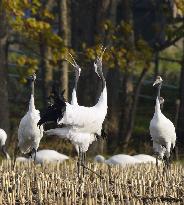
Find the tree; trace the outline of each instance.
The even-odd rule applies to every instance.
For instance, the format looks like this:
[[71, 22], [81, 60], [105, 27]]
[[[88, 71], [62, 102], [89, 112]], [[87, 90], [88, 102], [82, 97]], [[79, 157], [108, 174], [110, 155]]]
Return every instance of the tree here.
[[[69, 4], [70, 2], [66, 0], [58, 0], [58, 25], [59, 31], [58, 35], [62, 38], [64, 42], [64, 46], [69, 47], [70, 45], [70, 33], [71, 27], [70, 29], [69, 11]], [[59, 80], [61, 89], [66, 91], [65, 92], [64, 95], [67, 100], [68, 98], [68, 85], [69, 87], [68, 80], [68, 75], [69, 65], [67, 61], [60, 61], [59, 64]]]
[[1, 104], [0, 109], [0, 117], [1, 119], [0, 124], [0, 128], [2, 128], [9, 132], [9, 119], [8, 92], [8, 84], [7, 86], [8, 81], [8, 77], [7, 58], [7, 44], [8, 34], [7, 17], [4, 8], [3, 2], [4, 1], [0, 0], [0, 42], [0, 100]]

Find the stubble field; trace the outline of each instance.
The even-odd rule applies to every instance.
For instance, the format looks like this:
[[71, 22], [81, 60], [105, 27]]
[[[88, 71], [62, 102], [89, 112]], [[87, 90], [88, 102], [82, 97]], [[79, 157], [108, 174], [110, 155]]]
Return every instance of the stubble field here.
[[0, 167], [0, 204], [39, 204], [78, 205], [76, 204], [85, 205], [105, 204], [114, 205], [122, 205], [157, 204], [184, 204], [184, 167], [181, 165], [174, 164], [169, 171], [163, 173], [163, 167], [160, 165], [158, 172], [154, 164], [144, 164], [126, 167], [116, 166], [110, 166], [103, 164], [92, 163], [88, 162], [88, 166], [102, 176], [102, 178], [87, 170], [85, 172], [85, 176], [79, 179], [77, 176], [77, 165], [75, 161], [70, 161], [62, 163], [38, 165], [35, 166], [33, 162], [25, 163], [21, 162], [17, 162], [14, 170], [11, 161], [3, 161]]

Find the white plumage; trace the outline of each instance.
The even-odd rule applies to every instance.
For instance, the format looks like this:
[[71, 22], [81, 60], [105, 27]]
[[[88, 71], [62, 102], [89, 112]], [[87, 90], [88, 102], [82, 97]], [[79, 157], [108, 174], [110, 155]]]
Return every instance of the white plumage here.
[[79, 151], [79, 146], [82, 153], [87, 152], [88, 149], [90, 144], [91, 144], [96, 140], [96, 136], [95, 138], [94, 134], [85, 133], [81, 132], [77, 132], [72, 129], [72, 127], [66, 127], [62, 128], [58, 128], [52, 129], [45, 131], [46, 135], [50, 135], [50, 136], [54, 135], [64, 139], [69, 139], [71, 142], [75, 147], [78, 153]]
[[[97, 59], [95, 63], [94, 62], [95, 71], [102, 81], [103, 87], [101, 94], [97, 103], [97, 104], [91, 107], [79, 106], [77, 101], [76, 92], [76, 88], [74, 88], [72, 96], [72, 104], [66, 103], [66, 110], [63, 117], [59, 122], [58, 124], [64, 124], [70, 126], [72, 126], [73, 131], [87, 133], [92, 133], [96, 134], [101, 135], [102, 125], [104, 121], [105, 117], [107, 113], [107, 91], [105, 79], [103, 75], [102, 66], [102, 57], [105, 50], [105, 48], [101, 55], [101, 57], [97, 57]], [[74, 62], [76, 64], [72, 64], [75, 68], [79, 69], [80, 67]], [[75, 85], [77, 86], [77, 82]]]
[[33, 76], [32, 88], [32, 92], [29, 104], [29, 109], [25, 116], [21, 119], [18, 130], [18, 147], [22, 153], [26, 154], [27, 153], [32, 153], [30, 152], [35, 151], [38, 149], [40, 141], [43, 136], [43, 126], [38, 127], [37, 124], [39, 122], [40, 118], [40, 111], [35, 109], [34, 96], [34, 83], [35, 79]]
[[[155, 165], [156, 161], [156, 158], [152, 156], [144, 154], [140, 154], [132, 156], [137, 159], [142, 163], [154, 163]], [[161, 163], [159, 160], [159, 165]]]
[[140, 163], [141, 163], [141, 161], [137, 159], [132, 156], [131, 156], [124, 154], [117, 154], [119, 155], [115, 155], [106, 160], [105, 159], [103, 156], [99, 155], [98, 154], [95, 158], [95, 161], [99, 162], [103, 162], [110, 165], [119, 165], [123, 166], [130, 165], [134, 165]]
[[81, 133], [81, 132], [86, 133], [91, 133], [99, 135], [101, 135], [102, 125], [104, 120], [107, 113], [107, 93], [106, 82], [103, 74], [102, 67], [102, 57], [103, 53], [102, 52], [101, 57], [97, 57], [95, 64], [94, 62], [95, 71], [100, 78], [101, 78], [102, 84], [102, 91], [98, 101], [97, 104], [91, 107], [79, 106], [77, 102], [73, 102], [72, 101], [73, 105], [65, 101], [63, 97], [63, 93], [59, 93], [58, 89], [54, 88], [51, 97], [53, 98], [54, 102], [55, 103], [50, 106], [49, 106], [45, 113], [42, 117], [38, 124], [39, 125], [40, 125], [47, 122], [56, 122], [59, 124], [64, 124], [64, 125], [72, 127], [73, 131]]
[[0, 140], [1, 148], [4, 144], [5, 145], [7, 139], [7, 135], [5, 131], [4, 130], [0, 128]]
[[176, 137], [175, 128], [172, 122], [162, 114], [160, 107], [160, 103], [158, 97], [157, 97], [156, 101], [155, 112], [153, 117], [150, 123], [150, 132], [153, 142], [153, 148], [155, 152], [159, 153], [160, 157], [164, 158], [163, 157], [165, 154], [168, 159], [170, 156], [171, 148], [173, 148], [175, 147]]
[[68, 103], [66, 103], [66, 110], [62, 119], [59, 123], [59, 124], [63, 124], [71, 126], [73, 126], [73, 129], [77, 132], [95, 133], [99, 135], [101, 135], [101, 131], [103, 122], [107, 113], [107, 91], [106, 87], [105, 87], [96, 105], [92, 107], [88, 107], [82, 106], [72, 105]]
[[[54, 150], [44, 149], [46, 150], [39, 150], [36, 154], [35, 162], [39, 164], [42, 164], [46, 162], [48, 163], [55, 162], [62, 162], [68, 159], [69, 159], [69, 157]], [[16, 160], [17, 161], [22, 162], [26, 162], [33, 161], [33, 160], [30, 156], [30, 158], [21, 157], [17, 157]]]
[[46, 150], [39, 150], [36, 154], [36, 163], [40, 163], [43, 164], [45, 162], [62, 162], [68, 159], [69, 159], [69, 157], [54, 150], [44, 149]]
[[[55, 135], [60, 137], [61, 138], [65, 138], [70, 140], [75, 147], [78, 152], [79, 152], [79, 148], [81, 153], [83, 153], [87, 151], [89, 146], [92, 142], [96, 140], [95, 134], [101, 135], [101, 131], [103, 122], [107, 113], [107, 91], [104, 76], [103, 78], [102, 67], [102, 57], [97, 59], [98, 63], [98, 65], [94, 64], [95, 68], [95, 72], [100, 76], [101, 76], [104, 86], [102, 87], [104, 87], [98, 102], [95, 106], [91, 107], [89, 107], [79, 106], [78, 103], [76, 93], [78, 80], [81, 72], [80, 68], [75, 61], [72, 56], [71, 56], [74, 61], [74, 64], [71, 63], [74, 67], [76, 70], [75, 82], [75, 86], [72, 93], [72, 99], [71, 104], [67, 103], [66, 108], [66, 110], [63, 119], [58, 123], [62, 123], [66, 125], [68, 127], [52, 129], [45, 132], [48, 135]], [[101, 69], [98, 72], [97, 69]], [[99, 66], [100, 68], [96, 67]]]
[[0, 128], [0, 143], [2, 152], [7, 159], [10, 159], [10, 157], [6, 150], [5, 145], [7, 138], [7, 134], [4, 130]]
[[153, 85], [153, 86], [158, 85], [158, 92], [156, 100], [155, 111], [154, 115], [150, 123], [150, 128], [149, 126], [150, 132], [150, 134], [153, 141], [153, 148], [156, 153], [163, 159], [164, 156], [166, 156], [167, 162], [170, 157], [170, 154], [172, 150], [175, 146], [176, 140], [176, 135], [175, 128], [172, 122], [162, 114], [161, 110], [160, 105], [161, 102], [159, 101], [160, 97], [160, 92], [162, 84], [163, 79], [159, 76], [157, 76], [156, 80]]

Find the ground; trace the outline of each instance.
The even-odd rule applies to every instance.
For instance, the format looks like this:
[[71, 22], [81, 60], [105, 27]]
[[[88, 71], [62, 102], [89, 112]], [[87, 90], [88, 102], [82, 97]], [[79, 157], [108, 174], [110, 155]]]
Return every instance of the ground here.
[[92, 205], [98, 204], [121, 205], [158, 204], [184, 204], [184, 169], [183, 165], [173, 164], [168, 172], [163, 172], [162, 164], [157, 171], [157, 170], [154, 164], [144, 164], [126, 167], [114, 166], [109, 166], [105, 164], [89, 163], [87, 164], [90, 168], [102, 176], [102, 178], [89, 171], [86, 171], [85, 176], [79, 179], [77, 176], [77, 165], [75, 161], [68, 161], [61, 164], [57, 163], [53, 164], [36, 165], [32, 162], [27, 163], [17, 162], [15, 169], [13, 171], [12, 162], [10, 161], [3, 161], [0, 167], [1, 176], [0, 177], [0, 204], [43, 204], [74, 205], [81, 204]]

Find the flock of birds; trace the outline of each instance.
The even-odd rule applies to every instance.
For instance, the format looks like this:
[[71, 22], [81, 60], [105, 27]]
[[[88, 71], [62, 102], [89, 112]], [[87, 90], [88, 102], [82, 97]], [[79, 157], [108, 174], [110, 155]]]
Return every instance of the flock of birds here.
[[[47, 108], [42, 116], [40, 116], [40, 112], [35, 108], [34, 95], [34, 85], [36, 78], [35, 74], [31, 76], [31, 94], [28, 111], [22, 119], [21, 119], [18, 130], [18, 141], [14, 159], [17, 160], [24, 161], [25, 158], [17, 156], [18, 151], [35, 161], [42, 163], [45, 159], [49, 161], [58, 160], [62, 161], [69, 158], [53, 150], [45, 150], [37, 151], [44, 133], [48, 136], [56, 136], [67, 139], [74, 145], [78, 154], [78, 174], [80, 171], [81, 167], [88, 169], [86, 166], [86, 153], [90, 145], [102, 135], [102, 125], [106, 116], [108, 107], [107, 106], [107, 93], [106, 82], [102, 68], [102, 60], [105, 49], [104, 47], [94, 63], [94, 69], [97, 75], [100, 79], [102, 83], [102, 90], [97, 103], [91, 107], [80, 106], [78, 103], [77, 94], [77, 86], [81, 71], [81, 69], [71, 54], [70, 55], [73, 62], [68, 60], [75, 70], [75, 85], [72, 94], [72, 99], [70, 103], [65, 100], [63, 96], [64, 92], [60, 92], [59, 86], [54, 85], [50, 97], [51, 103]], [[106, 160], [100, 155], [96, 156], [95, 160], [99, 162], [104, 162], [110, 164], [122, 164], [122, 162], [127, 162], [127, 164], [131, 164], [151, 161], [157, 164], [161, 162], [157, 160], [162, 159], [167, 167], [169, 165], [171, 153], [175, 146], [176, 138], [175, 128], [172, 122], [163, 115], [162, 110], [164, 99], [160, 96], [160, 92], [163, 80], [159, 75], [153, 85], [153, 86], [157, 86], [157, 94], [154, 114], [149, 127], [151, 136], [153, 143], [153, 148], [156, 155], [156, 161], [154, 157], [147, 155], [138, 155], [134, 156], [122, 155], [116, 155]], [[0, 129], [0, 138], [2, 152], [8, 160], [10, 158], [5, 147], [7, 136], [4, 130]], [[63, 126], [44, 131], [43, 125], [52, 122]]]

